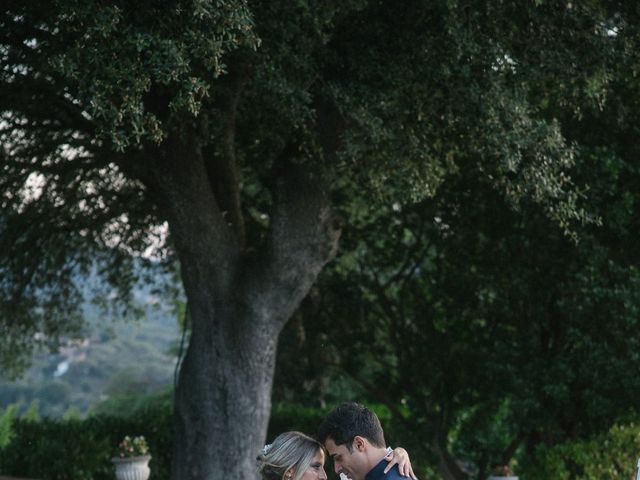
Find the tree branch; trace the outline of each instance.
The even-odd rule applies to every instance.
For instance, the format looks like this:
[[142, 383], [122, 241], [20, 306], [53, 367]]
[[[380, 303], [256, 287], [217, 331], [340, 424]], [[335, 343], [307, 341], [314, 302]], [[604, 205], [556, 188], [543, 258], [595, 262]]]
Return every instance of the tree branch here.
[[[157, 205], [162, 216], [168, 222], [172, 240], [183, 269], [183, 281], [197, 293], [209, 288], [222, 293], [232, 286], [238, 254], [233, 232], [227, 223], [213, 193], [201, 152], [201, 141], [194, 131], [182, 138], [170, 137], [159, 146], [147, 153], [123, 158], [119, 166], [129, 175], [143, 183], [146, 188], [145, 194]], [[193, 267], [193, 271], [186, 272], [187, 266]]]
[[250, 75], [250, 68], [247, 58], [239, 54], [234, 54], [228, 61], [228, 73], [220, 81], [223, 93], [221, 97], [222, 121], [222, 151], [220, 155], [215, 155], [211, 152], [204, 152], [207, 157], [207, 169], [217, 202], [235, 233], [238, 249], [242, 251], [245, 247], [246, 239], [245, 223], [241, 208], [240, 185], [235, 142], [237, 112], [239, 100]]
[[290, 165], [282, 169], [275, 190], [275, 205], [267, 241], [263, 251], [255, 257], [267, 259], [262, 263], [248, 266], [245, 289], [247, 299], [251, 291], [251, 299], [246, 301], [257, 317], [268, 328], [281, 329], [310, 289], [324, 265], [336, 255], [341, 230], [331, 211], [329, 197], [320, 178], [315, 177], [300, 166]]

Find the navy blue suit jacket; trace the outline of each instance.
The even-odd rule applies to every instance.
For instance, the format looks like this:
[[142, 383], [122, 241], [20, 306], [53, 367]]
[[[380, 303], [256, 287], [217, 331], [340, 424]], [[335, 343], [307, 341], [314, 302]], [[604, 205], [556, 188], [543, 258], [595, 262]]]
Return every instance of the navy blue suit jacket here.
[[365, 480], [381, 480], [385, 479], [390, 480], [406, 480], [407, 477], [403, 477], [399, 472], [397, 465], [394, 465], [392, 469], [385, 474], [384, 470], [389, 463], [383, 459], [366, 475]]

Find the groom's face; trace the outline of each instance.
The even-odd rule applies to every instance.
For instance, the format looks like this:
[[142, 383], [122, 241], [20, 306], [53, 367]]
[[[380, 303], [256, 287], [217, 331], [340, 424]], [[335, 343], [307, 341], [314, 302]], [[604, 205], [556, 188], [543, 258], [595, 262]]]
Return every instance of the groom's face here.
[[360, 450], [353, 448], [351, 452], [346, 445], [336, 445], [333, 439], [329, 436], [324, 444], [330, 457], [334, 460], [334, 470], [336, 474], [344, 474], [352, 480], [363, 480], [368, 472], [365, 463], [365, 458]]

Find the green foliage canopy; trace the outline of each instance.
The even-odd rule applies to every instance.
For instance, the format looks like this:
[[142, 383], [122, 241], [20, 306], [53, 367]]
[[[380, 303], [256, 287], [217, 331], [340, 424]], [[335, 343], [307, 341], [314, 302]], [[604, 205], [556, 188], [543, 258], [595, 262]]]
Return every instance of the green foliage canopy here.
[[[473, 6], [458, 2], [403, 2], [396, 4], [373, 2], [258, 2], [193, 0], [168, 3], [9, 2], [1, 15], [2, 92], [0, 96], [2, 156], [2, 294], [3, 315], [3, 339], [5, 364], [26, 346], [35, 331], [44, 331], [50, 339], [71, 328], [78, 297], [71, 280], [74, 269], [85, 268], [107, 250], [112, 280], [121, 285], [121, 298], [131, 284], [126, 254], [114, 259], [114, 244], [124, 253], [142, 251], [154, 243], [149, 228], [162, 224], [157, 201], [142, 187], [147, 155], [162, 155], [158, 149], [173, 136], [190, 137], [204, 149], [221, 192], [239, 190], [249, 237], [259, 243], [261, 225], [268, 224], [270, 196], [265, 194], [282, 165], [281, 152], [293, 146], [300, 161], [319, 167], [341, 192], [347, 177], [370, 186], [384, 198], [417, 199], [433, 194], [446, 177], [467, 168], [489, 179], [517, 204], [527, 198], [544, 205], [548, 215], [568, 229], [573, 219], [586, 219], [566, 170], [574, 162], [574, 150], [561, 134], [558, 123], [540, 115], [539, 92], [546, 92], [553, 77], [564, 103], [577, 110], [598, 99], [614, 59], [609, 55], [626, 31], [613, 38], [602, 29], [617, 17], [597, 2], [579, 7], [546, 3], [488, 2]], [[219, 158], [235, 157], [241, 169], [239, 176], [226, 175]]]

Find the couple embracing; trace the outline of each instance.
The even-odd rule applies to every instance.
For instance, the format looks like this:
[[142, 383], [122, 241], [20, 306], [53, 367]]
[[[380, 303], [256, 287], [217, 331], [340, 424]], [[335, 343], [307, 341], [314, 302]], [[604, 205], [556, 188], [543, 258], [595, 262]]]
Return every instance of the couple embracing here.
[[318, 441], [300, 432], [286, 432], [278, 436], [271, 445], [266, 445], [258, 456], [258, 468], [263, 480], [326, 480], [327, 476], [324, 467], [326, 455], [330, 456], [334, 463], [334, 470], [343, 480], [347, 477], [352, 480], [399, 480], [416, 479], [406, 451], [400, 447], [394, 450], [386, 446], [383, 430], [377, 416], [365, 406], [355, 403], [344, 403], [332, 410], [324, 419], [319, 427]]

